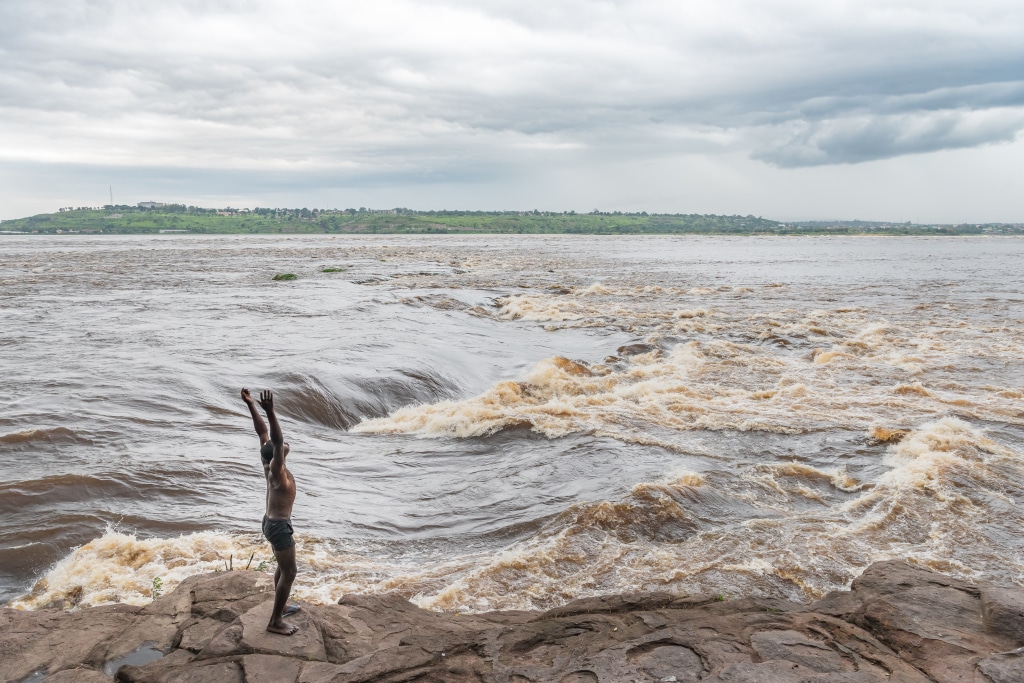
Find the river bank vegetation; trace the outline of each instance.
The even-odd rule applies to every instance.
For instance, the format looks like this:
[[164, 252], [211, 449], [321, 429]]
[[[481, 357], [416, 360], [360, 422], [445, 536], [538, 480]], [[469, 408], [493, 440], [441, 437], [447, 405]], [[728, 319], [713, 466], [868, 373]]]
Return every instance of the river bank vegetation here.
[[150, 207], [112, 205], [96, 208], [64, 208], [56, 212], [0, 222], [1, 233], [77, 234], [165, 234], [182, 233], [205, 234], [290, 233], [389, 234], [513, 233], [554, 234], [850, 234], [1024, 234], [1024, 224], [923, 224], [857, 221], [782, 222], [749, 215], [663, 214], [593, 211], [588, 213], [537, 211], [420, 211], [409, 209], [325, 209], [237, 208], [210, 209], [179, 204], [167, 204]]

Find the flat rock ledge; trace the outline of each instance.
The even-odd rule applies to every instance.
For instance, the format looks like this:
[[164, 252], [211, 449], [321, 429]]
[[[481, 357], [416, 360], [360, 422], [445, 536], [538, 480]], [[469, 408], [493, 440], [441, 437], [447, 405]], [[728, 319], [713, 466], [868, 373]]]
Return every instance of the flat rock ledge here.
[[770, 599], [717, 600], [713, 597], [643, 593], [583, 599], [546, 612], [500, 612], [466, 615], [426, 612], [397, 595], [350, 595], [330, 606], [304, 605], [291, 619], [301, 630], [289, 638], [264, 631], [271, 605], [270, 578], [260, 573], [236, 571], [190, 577], [171, 593], [144, 607], [118, 605], [67, 612], [0, 610], [0, 680], [7, 682], [84, 683], [421, 683], [604, 683], [717, 681], [735, 683], [933, 683], [958, 682], [1022, 683], [1024, 674], [1024, 589], [975, 585], [896, 561], [873, 564], [845, 591], [833, 593], [811, 606]]

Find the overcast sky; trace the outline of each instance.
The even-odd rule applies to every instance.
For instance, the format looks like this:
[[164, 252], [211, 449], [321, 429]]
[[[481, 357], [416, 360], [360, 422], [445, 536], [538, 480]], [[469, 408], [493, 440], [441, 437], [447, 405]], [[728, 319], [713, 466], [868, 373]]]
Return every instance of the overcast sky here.
[[852, 218], [925, 222], [1024, 221], [1024, 3], [1019, 0], [418, 0], [161, 0], [1, 0], [0, 5], [0, 219], [108, 202], [110, 185], [118, 204], [147, 200], [238, 206], [603, 210], [753, 214], [782, 220]]

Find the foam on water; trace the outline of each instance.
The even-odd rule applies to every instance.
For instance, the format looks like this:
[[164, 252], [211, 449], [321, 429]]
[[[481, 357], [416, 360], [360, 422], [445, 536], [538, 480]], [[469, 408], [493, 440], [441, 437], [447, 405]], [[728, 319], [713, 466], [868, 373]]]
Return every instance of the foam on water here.
[[[497, 552], [481, 552], [429, 560], [414, 557], [385, 561], [374, 553], [308, 535], [298, 535], [300, 575], [294, 591], [302, 599], [329, 604], [349, 592], [376, 593], [396, 591], [428, 609], [456, 611], [547, 608], [572, 599], [613, 591], [659, 590], [682, 594], [768, 595], [806, 602], [845, 585], [872, 561], [901, 557], [964, 578], [1024, 584], [1024, 554], [1008, 535], [1024, 524], [1024, 514], [1013, 503], [1024, 481], [1023, 456], [957, 419], [947, 418], [921, 426], [884, 452], [884, 471], [872, 481], [858, 480], [843, 468], [827, 470], [792, 461], [705, 472], [677, 471], [661, 480], [636, 485], [625, 498], [572, 505], [536, 533]], [[237, 571], [254, 552], [253, 568], [272, 558], [261, 538], [206, 532], [169, 539], [141, 539], [111, 529], [54, 566], [15, 607], [78, 606], [123, 602], [142, 605], [150, 599], [153, 579], [160, 576], [167, 591], [192, 574], [226, 569], [229, 557]], [[1017, 483], [1007, 491], [1008, 478]]]
[[[860, 430], [878, 426], [908, 425], [954, 413], [968, 418], [1024, 424], [1016, 387], [965, 384], [949, 380], [979, 370], [978, 364], [1024, 366], [1024, 331], [1015, 327], [972, 324], [969, 320], [923, 304], [897, 320], [880, 320], [867, 308], [846, 306], [808, 311], [783, 308], [760, 313], [737, 307], [734, 300], [754, 291], [747, 287], [692, 288], [639, 286], [617, 288], [600, 284], [545, 293], [519, 294], [497, 299], [493, 311], [479, 310], [498, 319], [544, 322], [548, 330], [569, 327], [611, 327], [639, 335], [661, 349], [654, 353], [587, 364], [558, 357], [546, 359], [518, 381], [504, 381], [478, 397], [404, 408], [383, 419], [361, 422], [357, 432], [472, 437], [523, 424], [552, 438], [583, 430], [631, 440], [652, 425], [673, 430], [734, 429], [791, 433], [835, 427]], [[777, 282], [764, 288], [772, 292], [781, 287]], [[704, 304], [682, 308], [680, 302]]]
[[[147, 604], [153, 597], [154, 579], [160, 578], [163, 591], [172, 590], [181, 580], [197, 573], [225, 570], [240, 562], [243, 568], [252, 552], [266, 559], [269, 554], [258, 538], [243, 538], [215, 532], [201, 532], [173, 538], [138, 539], [136, 535], [108, 528], [104, 535], [82, 546], [60, 561], [37, 581], [28, 595], [12, 602], [10, 606], [17, 609], [33, 609], [47, 607], [70, 608], [116, 603], [139, 605]], [[259, 566], [260, 559], [254, 559], [254, 566]]]
[[[914, 462], [900, 465], [874, 482], [852, 482], [847, 474], [802, 467], [755, 468], [734, 478], [710, 475], [702, 486], [690, 481], [637, 486], [628, 500], [576, 506], [548, 531], [503, 553], [438, 593], [420, 597], [419, 604], [436, 609], [509, 608], [546, 607], [568, 599], [624, 588], [734, 595], [770, 595], [805, 601], [843, 587], [870, 562], [900, 557], [961, 577], [1021, 584], [1024, 573], [1024, 553], [1009, 539], [984, 530], [991, 523], [991, 501], [969, 500], [986, 496], [1003, 477], [990, 471], [996, 465], [1011, 467], [1018, 476], [1024, 475], [1020, 455], [994, 444], [961, 421], [949, 419], [923, 426], [887, 457], [900, 461], [913, 451]], [[698, 519], [712, 504], [695, 500], [694, 488], [718, 487], [711, 495], [733, 499], [726, 508], [735, 508], [735, 500], [746, 500], [754, 512], [734, 521], [713, 515]], [[1004, 495], [1006, 518], [999, 523], [1005, 529], [1019, 528], [1024, 519]], [[850, 493], [856, 494], [844, 505], [830, 505], [825, 502]]]
[[[405, 407], [384, 418], [362, 421], [354, 430], [361, 433], [407, 433], [430, 437], [453, 436], [461, 438], [483, 436], [508, 427], [526, 425], [552, 439], [575, 432], [594, 432], [628, 440], [651, 425], [672, 430], [756, 430], [791, 433], [829, 428], [868, 429], [881, 423], [904, 425], [948, 414], [953, 410], [971, 418], [1024, 424], [1024, 415], [1013, 390], [1000, 386], [951, 391], [940, 386], [927, 387], [920, 381], [902, 381], [921, 374], [921, 358], [912, 363], [899, 350], [910, 342], [884, 326], [873, 326], [831, 351], [816, 350], [806, 354], [781, 353], [773, 347], [719, 340], [682, 342], [663, 350], [591, 365], [556, 356], [540, 362], [520, 381], [502, 381], [481, 395], [469, 399]], [[929, 361], [939, 365], [944, 359], [935, 353]]]
[[[592, 594], [642, 589], [810, 599], [844, 586], [873, 560], [901, 557], [958, 576], [1013, 584], [1022, 582], [1024, 335], [1018, 241], [618, 240], [454, 238], [450, 240], [316, 237], [255, 243], [239, 238], [6, 242], [4, 321], [13, 395], [27, 397], [0, 414], [0, 441], [23, 468], [0, 488], [0, 509], [10, 513], [7, 536], [0, 536], [6, 596], [25, 589], [27, 574], [41, 575], [18, 608], [147, 602], [157, 576], [167, 591], [191, 574], [272, 559], [257, 535], [211, 530], [252, 528], [261, 511], [262, 481], [241, 453], [251, 448], [251, 426], [237, 401], [237, 388], [258, 379], [278, 391], [296, 459], [300, 515], [298, 597], [327, 604], [350, 592], [398, 592], [431, 609], [545, 608]], [[268, 282], [273, 271], [301, 274], [288, 290]], [[346, 265], [345, 274], [321, 275], [323, 263]], [[138, 534], [102, 528], [120, 518]], [[270, 319], [280, 321], [279, 335], [263, 335]], [[179, 453], [182, 434], [199, 453]]]

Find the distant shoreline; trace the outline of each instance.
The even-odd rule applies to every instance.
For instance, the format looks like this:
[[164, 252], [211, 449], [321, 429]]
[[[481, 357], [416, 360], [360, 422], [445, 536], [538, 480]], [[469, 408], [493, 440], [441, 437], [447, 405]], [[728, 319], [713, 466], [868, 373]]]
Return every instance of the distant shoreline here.
[[176, 204], [153, 209], [124, 206], [71, 209], [23, 218], [0, 221], [0, 235], [48, 234], [52, 235], [271, 234], [397, 235], [402, 234], [549, 234], [624, 235], [739, 235], [762, 236], [791, 235], [893, 236], [1024, 235], [1024, 223], [923, 224], [857, 221], [826, 221], [782, 222], [753, 216], [701, 214], [662, 214], [607, 212], [590, 213], [525, 211], [417, 211], [406, 209], [373, 210], [267, 209], [206, 209]]

